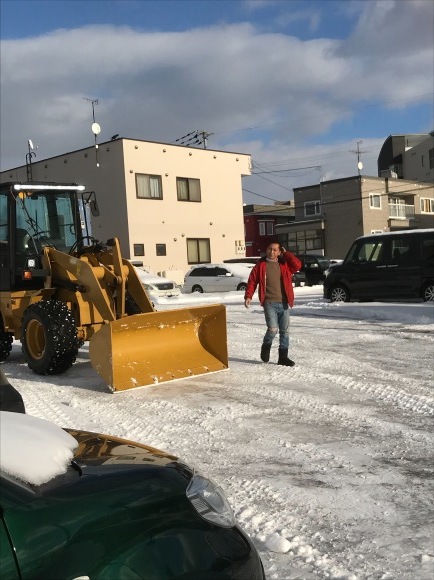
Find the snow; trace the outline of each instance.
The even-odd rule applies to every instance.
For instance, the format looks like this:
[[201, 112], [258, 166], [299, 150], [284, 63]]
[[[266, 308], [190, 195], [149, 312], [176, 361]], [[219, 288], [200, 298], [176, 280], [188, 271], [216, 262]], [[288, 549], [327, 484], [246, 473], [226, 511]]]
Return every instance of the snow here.
[[276, 366], [277, 343], [268, 364], [260, 363], [259, 351], [265, 329], [263, 313], [256, 296], [249, 309], [244, 308], [242, 292], [215, 294], [181, 294], [178, 298], [158, 299], [157, 311], [200, 304], [224, 303], [227, 307], [229, 371], [112, 394], [91, 366], [86, 345], [81, 349], [76, 364], [62, 376], [43, 377], [33, 374], [27, 367], [17, 341], [3, 368], [10, 382], [22, 393], [28, 413], [62, 426], [93, 430], [137, 441], [174, 453], [218, 483], [225, 491], [241, 526], [247, 531], [260, 552], [268, 580], [335, 579], [358, 580], [432, 580], [434, 574], [433, 497], [434, 402], [433, 389], [434, 303], [410, 302], [329, 303], [322, 299], [322, 286], [295, 288], [296, 303], [291, 315], [291, 357], [297, 362], [294, 368]]
[[0, 416], [0, 466], [2, 471], [21, 480], [32, 484], [39, 485], [47, 482], [56, 476], [65, 473], [73, 457], [73, 451], [79, 444], [73, 437], [51, 422], [33, 416], [1, 411]]

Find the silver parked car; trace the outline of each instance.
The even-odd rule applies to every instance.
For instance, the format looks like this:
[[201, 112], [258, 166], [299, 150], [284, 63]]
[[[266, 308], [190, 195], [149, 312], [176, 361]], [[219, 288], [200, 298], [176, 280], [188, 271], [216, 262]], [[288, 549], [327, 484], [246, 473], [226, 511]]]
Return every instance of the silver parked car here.
[[216, 292], [239, 291], [245, 291], [247, 286], [247, 282], [251, 269], [251, 265], [239, 264], [215, 263], [213, 264], [201, 264], [194, 266], [186, 273], [184, 281], [183, 293], [199, 292]]

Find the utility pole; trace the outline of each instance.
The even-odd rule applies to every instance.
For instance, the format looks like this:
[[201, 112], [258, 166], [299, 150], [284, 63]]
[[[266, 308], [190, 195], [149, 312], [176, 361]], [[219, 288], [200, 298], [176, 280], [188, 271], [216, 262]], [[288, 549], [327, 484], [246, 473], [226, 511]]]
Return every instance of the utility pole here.
[[95, 120], [95, 105], [99, 105], [99, 100], [97, 99], [92, 99], [84, 97], [83, 98], [83, 99], [91, 103], [92, 107], [92, 114], [93, 122], [91, 128], [95, 138], [95, 146], [96, 162], [96, 166], [99, 167], [98, 156], [98, 148], [97, 137], [101, 131], [101, 127], [100, 126]]
[[363, 164], [361, 161], [361, 155], [362, 155], [367, 152], [360, 149], [360, 146], [362, 143], [361, 139], [360, 141], [357, 141], [357, 150], [350, 150], [350, 153], [356, 154], [357, 156], [357, 161], [358, 173], [359, 177], [361, 175], [361, 171], [363, 168]]

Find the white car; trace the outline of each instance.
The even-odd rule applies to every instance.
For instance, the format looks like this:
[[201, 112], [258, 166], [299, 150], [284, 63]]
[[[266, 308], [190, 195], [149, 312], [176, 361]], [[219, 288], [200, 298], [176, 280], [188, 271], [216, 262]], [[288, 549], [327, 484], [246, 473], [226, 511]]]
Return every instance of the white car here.
[[184, 281], [183, 293], [199, 292], [212, 292], [245, 291], [247, 286], [247, 282], [251, 269], [253, 265], [239, 264], [216, 263], [212, 264], [200, 264], [193, 267], [186, 273]]
[[180, 295], [180, 289], [176, 284], [176, 283], [168, 279], [152, 273], [147, 272], [144, 270], [136, 267], [136, 271], [145, 289], [151, 297], [176, 297]]

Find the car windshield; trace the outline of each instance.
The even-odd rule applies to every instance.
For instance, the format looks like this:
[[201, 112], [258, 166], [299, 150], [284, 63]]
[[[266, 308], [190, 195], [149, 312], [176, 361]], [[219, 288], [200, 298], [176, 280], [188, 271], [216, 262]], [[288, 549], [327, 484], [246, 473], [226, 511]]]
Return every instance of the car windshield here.
[[319, 257], [318, 260], [318, 264], [324, 269], [328, 268], [330, 265], [330, 261], [326, 258]]

